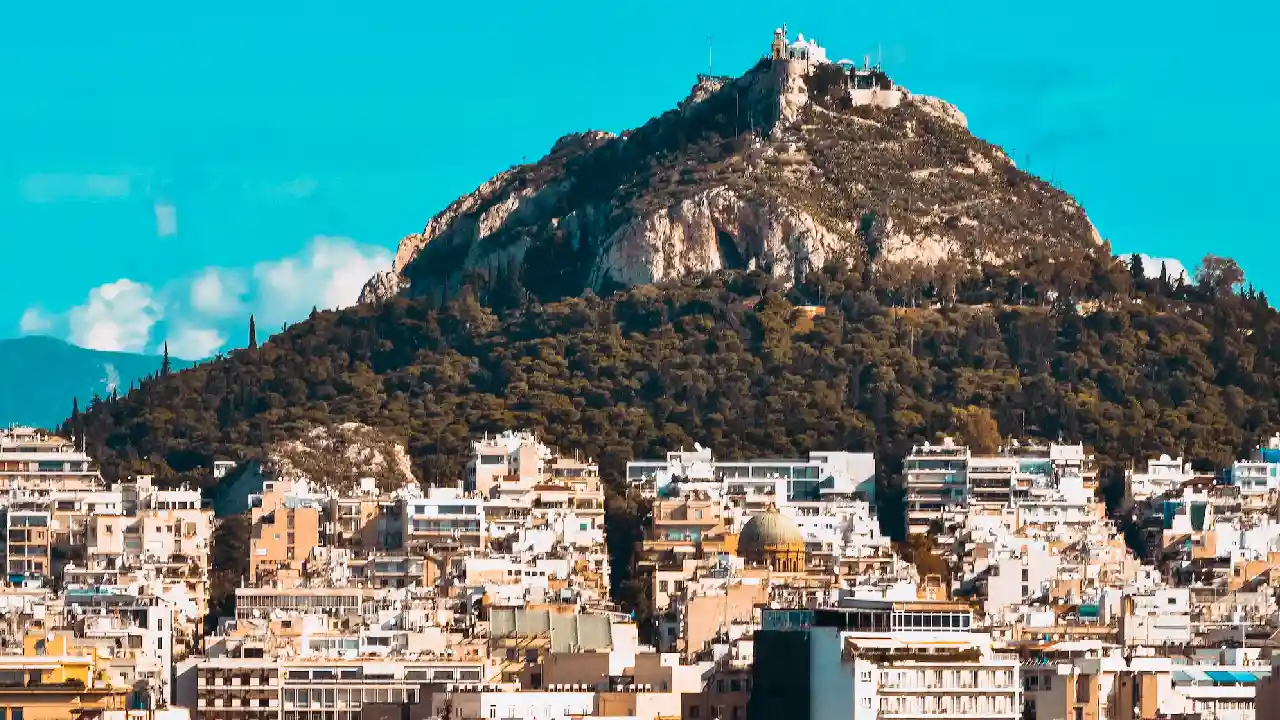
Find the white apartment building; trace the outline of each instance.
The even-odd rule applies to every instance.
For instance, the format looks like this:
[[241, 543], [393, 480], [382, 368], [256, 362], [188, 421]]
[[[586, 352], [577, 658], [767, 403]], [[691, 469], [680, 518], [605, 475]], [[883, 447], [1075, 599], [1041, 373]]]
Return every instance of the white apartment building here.
[[1065, 476], [1058, 482], [1057, 487], [1043, 492], [1037, 492], [1017, 501], [1013, 506], [1018, 527], [1034, 526], [1048, 530], [1066, 527], [1072, 530], [1080, 531], [1104, 519], [1101, 506], [1096, 502], [1092, 493], [1085, 488], [1082, 478], [1078, 476]]
[[713, 497], [757, 498], [759, 504], [812, 501], [861, 494], [874, 501], [875, 493], [875, 459], [873, 454], [838, 451], [811, 452], [807, 459], [778, 459], [716, 460], [710, 449], [697, 445], [694, 450], [669, 451], [665, 460], [644, 460], [628, 462], [627, 481], [650, 497], [678, 494], [694, 489], [707, 491]]
[[[1017, 720], [1022, 712], [1020, 666], [1016, 656], [996, 652], [989, 634], [974, 632], [972, 611], [966, 604], [945, 602], [862, 600], [846, 599], [837, 607], [812, 610], [764, 609], [761, 632], [756, 635], [751, 716], [804, 718], [945, 717]], [[797, 685], [793, 677], [804, 677], [805, 681]]]
[[1123, 596], [1119, 618], [1119, 635], [1122, 646], [1187, 646], [1194, 637], [1191, 609], [1191, 597], [1189, 588], [1161, 588], [1145, 593], [1130, 593]]
[[48, 495], [56, 491], [91, 491], [102, 487], [102, 478], [91, 458], [84, 452], [79, 450], [68, 440], [29, 427], [13, 427], [0, 431], [0, 503], [6, 497], [18, 496], [28, 498]]
[[424, 701], [422, 694], [423, 685], [432, 682], [451, 684], [460, 687], [480, 683], [488, 670], [483, 662], [416, 661], [370, 657], [352, 660], [316, 659], [257, 658], [220, 656], [204, 659], [197, 667], [197, 705], [200, 717], [210, 720], [301, 718], [323, 718], [327, 720], [359, 720], [364, 704], [418, 704]]
[[922, 443], [903, 461], [908, 529], [912, 533], [926, 533], [935, 521], [947, 527], [962, 521], [964, 515], [973, 510], [990, 513], [1000, 512], [1023, 503], [1050, 500], [1058, 496], [1060, 488], [1067, 487], [1073, 496], [1080, 494], [1073, 489], [1081, 487], [1092, 493], [1097, 476], [1092, 459], [1081, 445], [1038, 445], [1012, 442], [995, 456], [975, 456], [968, 447], [958, 444], [950, 438], [944, 438], [940, 444]]
[[1007, 552], [990, 559], [984, 585], [983, 610], [989, 616], [996, 616], [1007, 610], [1023, 607], [1028, 599], [1040, 596], [1059, 572], [1060, 558], [1044, 545], [1027, 547], [1024, 552]]
[[1156, 459], [1148, 460], [1145, 473], [1129, 472], [1127, 479], [1129, 493], [1134, 501], [1141, 501], [1170, 492], [1179, 492], [1182, 485], [1195, 477], [1189, 463], [1184, 463], [1183, 457], [1172, 458], [1166, 454]]
[[[452, 717], [464, 720], [556, 720], [562, 718], [584, 717], [596, 714], [597, 694], [593, 691], [522, 691], [518, 685], [492, 686], [452, 687], [447, 700], [452, 709]], [[441, 697], [439, 705], [443, 710], [445, 697]]]
[[928, 533], [934, 521], [946, 523], [948, 517], [960, 511], [967, 504], [969, 493], [968, 479], [969, 463], [972, 456], [968, 447], [956, 444], [951, 438], [947, 438], [940, 444], [934, 445], [927, 442], [913, 448], [912, 453], [904, 461], [907, 521], [909, 532], [916, 534]]
[[487, 544], [487, 530], [484, 500], [478, 497], [467, 497], [460, 490], [453, 488], [429, 488], [427, 497], [405, 500], [406, 538], [410, 546], [429, 546], [454, 543], [461, 547], [485, 548]]
[[1280, 462], [1268, 462], [1259, 460], [1235, 461], [1230, 471], [1229, 479], [1232, 484], [1240, 488], [1240, 492], [1246, 495], [1263, 494], [1280, 489]]

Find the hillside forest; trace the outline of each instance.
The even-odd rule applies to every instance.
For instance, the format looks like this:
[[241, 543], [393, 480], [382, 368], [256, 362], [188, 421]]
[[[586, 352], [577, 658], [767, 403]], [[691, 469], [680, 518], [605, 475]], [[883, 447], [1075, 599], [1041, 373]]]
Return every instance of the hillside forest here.
[[95, 402], [67, 420], [61, 431], [82, 438], [108, 478], [147, 472], [166, 482], [205, 482], [213, 459], [252, 459], [267, 445], [323, 424], [356, 420], [404, 440], [421, 481], [450, 484], [460, 478], [476, 434], [522, 428], [534, 430], [552, 447], [596, 458], [609, 488], [607, 520], [619, 601], [641, 605], [643, 588], [629, 580], [629, 559], [647, 508], [621, 485], [626, 461], [701, 443], [720, 457], [797, 456], [825, 448], [875, 452], [880, 515], [885, 531], [901, 540], [905, 529], [898, 474], [911, 445], [949, 433], [985, 451], [1011, 436], [1087, 443], [1098, 455], [1104, 485], [1116, 507], [1124, 469], [1154, 453], [1183, 454], [1202, 467], [1223, 467], [1280, 426], [1280, 316], [1248, 286], [1233, 261], [1207, 257], [1194, 283], [1147, 277], [1137, 257], [1016, 277], [996, 268], [945, 292], [932, 285], [886, 286], [870, 268], [827, 266], [789, 289], [757, 271], [707, 275], [670, 285], [633, 287], [603, 299], [594, 295], [543, 303], [530, 298], [514, 275], [469, 284], [448, 303], [403, 298], [313, 315], [263, 343], [179, 372], [161, 372], [126, 394]]

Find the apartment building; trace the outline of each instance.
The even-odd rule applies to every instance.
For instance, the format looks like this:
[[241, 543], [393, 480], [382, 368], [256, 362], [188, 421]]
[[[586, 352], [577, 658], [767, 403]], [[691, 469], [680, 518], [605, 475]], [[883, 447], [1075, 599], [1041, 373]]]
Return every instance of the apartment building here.
[[41, 720], [76, 720], [101, 714], [106, 711], [126, 709], [129, 689], [114, 686], [102, 671], [102, 663], [95, 655], [79, 651], [69, 645], [65, 635], [29, 634], [22, 638], [22, 655], [0, 655], [0, 710], [10, 718]]
[[1277, 434], [1255, 450], [1251, 458], [1234, 463], [1227, 476], [1228, 482], [1240, 488], [1241, 493], [1249, 495], [1265, 494], [1280, 490], [1280, 434]]
[[969, 493], [968, 477], [969, 463], [972, 456], [968, 447], [956, 443], [947, 437], [941, 444], [924, 443], [913, 448], [912, 452], [904, 461], [903, 471], [906, 490], [905, 500], [909, 533], [926, 535], [933, 523], [948, 523], [968, 501]]
[[[1094, 459], [1082, 445], [1042, 444], [1011, 441], [994, 456], [976, 456], [967, 448], [945, 437], [940, 444], [921, 443], [904, 460], [903, 476], [906, 488], [906, 507], [909, 532], [922, 535], [938, 525], [950, 529], [961, 523], [967, 512], [998, 513], [1023, 506], [1049, 505], [1061, 505], [1064, 491], [1074, 503], [1086, 494], [1090, 496], [1096, 491], [1097, 473]], [[1091, 510], [1084, 522], [1093, 522]], [[1049, 513], [1058, 512], [1052, 506]]]
[[467, 497], [459, 489], [434, 487], [429, 489], [426, 497], [405, 500], [406, 538], [409, 548], [425, 550], [438, 546], [453, 546], [465, 548], [485, 548], [488, 542], [484, 500], [479, 497]]
[[480, 684], [486, 668], [482, 662], [432, 662], [380, 659], [341, 660], [337, 659], [290, 660], [260, 658], [219, 657], [203, 660], [198, 667], [198, 712], [202, 719], [238, 720], [242, 718], [276, 719], [359, 720], [366, 705], [420, 706], [424, 699], [424, 686], [446, 684], [459, 688]]
[[465, 489], [485, 497], [498, 497], [513, 492], [521, 494], [546, 477], [547, 466], [553, 459], [554, 453], [532, 433], [524, 431], [508, 431], [492, 437], [488, 436], [473, 443], [473, 454], [466, 468]]
[[753, 689], [747, 718], [920, 717], [932, 715], [1016, 720], [1022, 713], [1020, 662], [1015, 654], [999, 652], [990, 635], [976, 631], [971, 609], [963, 603], [845, 599], [837, 606], [815, 609], [764, 609], [761, 629], [756, 635]]
[[367, 602], [372, 602], [375, 594], [372, 589], [352, 587], [281, 588], [273, 587], [244, 587], [236, 589], [236, 620], [243, 620], [269, 617], [274, 614], [287, 615], [318, 615], [335, 618], [362, 616]]
[[836, 495], [848, 497], [859, 494], [873, 500], [875, 495], [875, 460], [873, 454], [838, 451], [811, 452], [807, 459], [778, 459], [716, 460], [710, 449], [697, 445], [693, 451], [684, 450], [668, 452], [665, 460], [638, 460], [627, 463], [628, 483], [650, 497], [678, 494], [686, 490], [701, 490], [717, 496], [735, 495], [747, 500], [753, 499], [761, 507], [774, 503], [820, 500], [827, 496]]
[[304, 563], [314, 548], [321, 545], [321, 517], [327, 505], [323, 496], [313, 493], [305, 482], [292, 483], [281, 481], [265, 483], [261, 496], [251, 498], [251, 534], [250, 579], [254, 582], [273, 580], [284, 582], [295, 582], [301, 574]]
[[51, 514], [42, 504], [15, 503], [3, 509], [3, 519], [5, 531], [4, 564], [6, 581], [10, 586], [23, 587], [39, 587], [47, 582], [51, 574], [50, 542], [51, 536]]
[[393, 551], [403, 549], [405, 542], [405, 499], [397, 494], [379, 494], [370, 478], [365, 480], [358, 494], [335, 496], [331, 502], [331, 521], [326, 525], [333, 544], [360, 550]]
[[1190, 466], [1181, 456], [1175, 458], [1165, 454], [1147, 461], [1145, 472], [1130, 471], [1126, 475], [1127, 495], [1135, 501], [1139, 502], [1168, 493], [1181, 493], [1182, 485], [1194, 479], [1195, 475]]
[[67, 440], [30, 427], [13, 427], [0, 430], [0, 497], [17, 493], [24, 497], [48, 496], [56, 492], [88, 492], [102, 488], [102, 478], [96, 466], [90, 457]]

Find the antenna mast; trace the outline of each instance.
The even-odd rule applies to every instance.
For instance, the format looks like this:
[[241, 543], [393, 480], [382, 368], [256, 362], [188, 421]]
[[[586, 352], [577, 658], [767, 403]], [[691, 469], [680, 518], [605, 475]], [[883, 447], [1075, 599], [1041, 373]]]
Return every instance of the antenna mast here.
[[707, 36], [708, 44], [708, 76], [714, 76], [713, 67], [713, 41], [714, 37], [712, 33]]

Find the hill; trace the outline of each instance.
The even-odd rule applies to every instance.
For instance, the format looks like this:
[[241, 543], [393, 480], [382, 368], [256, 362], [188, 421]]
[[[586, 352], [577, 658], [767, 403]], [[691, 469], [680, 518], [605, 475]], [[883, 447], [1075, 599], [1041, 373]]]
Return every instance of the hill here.
[[526, 292], [543, 301], [641, 284], [673, 281], [707, 272], [756, 268], [790, 283], [831, 261], [894, 278], [901, 287], [935, 285], [948, 289], [993, 267], [1010, 276], [1030, 272], [1089, 277], [1110, 255], [1082, 209], [1065, 193], [1016, 167], [1003, 151], [968, 132], [963, 115], [945, 102], [897, 87], [880, 68], [846, 69], [836, 65], [767, 58], [739, 78], [702, 77], [681, 105], [620, 136], [594, 131], [561, 138], [544, 159], [503, 172], [452, 204], [400, 243], [392, 269], [370, 280], [363, 295], [368, 302], [396, 295], [449, 297], [470, 283], [486, 302], [507, 303]]
[[[1280, 424], [1280, 320], [1263, 297], [1212, 287], [1171, 287], [1159, 281], [1136, 280], [1117, 260], [1087, 284], [1091, 297], [1017, 306], [1017, 294], [1045, 295], [1032, 284], [990, 291], [990, 279], [961, 287], [962, 303], [910, 308], [834, 263], [790, 290], [759, 272], [729, 274], [545, 304], [534, 302], [497, 314], [479, 304], [469, 288], [441, 308], [427, 299], [402, 299], [314, 315], [264, 345], [145, 383], [136, 391], [88, 409], [69, 430], [83, 431], [108, 476], [145, 471], [170, 480], [206, 467], [216, 457], [254, 457], [267, 446], [334, 422], [361, 422], [405, 443], [417, 475], [430, 481], [459, 478], [475, 433], [534, 428], [553, 445], [599, 457], [603, 475], [617, 486], [626, 461], [701, 442], [720, 456], [793, 455], [821, 449], [870, 449], [878, 454], [886, 529], [901, 534], [901, 513], [894, 496], [900, 460], [913, 443], [972, 426], [972, 414], [990, 415], [1002, 434], [1083, 441], [1096, 448], [1108, 479], [1152, 452], [1184, 453], [1196, 463], [1226, 464]], [[812, 318], [795, 308], [820, 298], [827, 312]]]
[[[162, 357], [88, 350], [49, 337], [26, 337], [0, 341], [0, 425], [17, 424], [54, 428], [66, 418], [74, 398], [83, 409], [95, 396], [106, 398], [117, 390], [122, 392], [145, 377], [161, 370]], [[191, 366], [189, 362], [172, 360], [174, 369]]]

